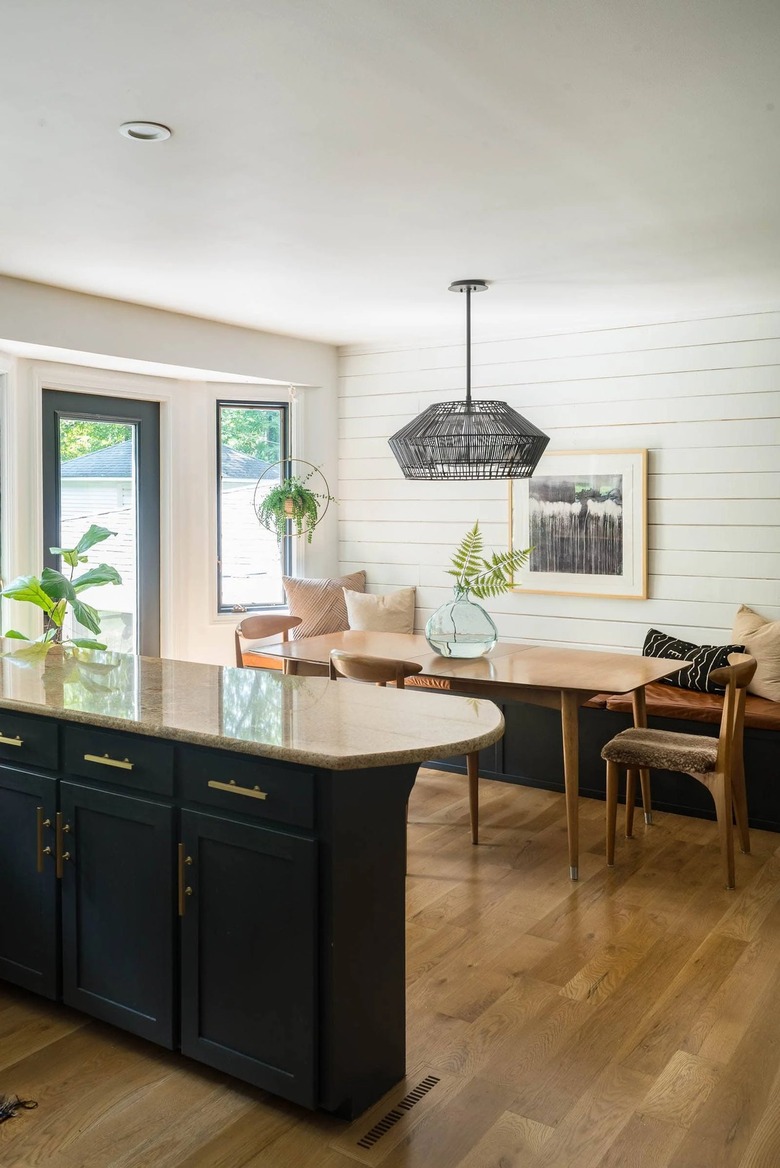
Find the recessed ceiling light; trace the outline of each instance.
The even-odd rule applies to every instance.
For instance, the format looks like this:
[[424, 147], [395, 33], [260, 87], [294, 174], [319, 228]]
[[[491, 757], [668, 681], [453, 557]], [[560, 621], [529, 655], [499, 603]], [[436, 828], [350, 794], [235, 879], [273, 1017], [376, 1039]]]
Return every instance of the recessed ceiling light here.
[[171, 137], [172, 131], [167, 126], [157, 123], [142, 121], [132, 121], [122, 124], [119, 128], [120, 133], [130, 139], [140, 141], [162, 141]]

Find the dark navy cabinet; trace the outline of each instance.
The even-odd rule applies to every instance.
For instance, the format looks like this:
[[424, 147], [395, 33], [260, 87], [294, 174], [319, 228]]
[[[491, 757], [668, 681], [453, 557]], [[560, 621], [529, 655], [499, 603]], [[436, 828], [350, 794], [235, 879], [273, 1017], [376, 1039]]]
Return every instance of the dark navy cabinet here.
[[174, 808], [146, 799], [63, 780], [60, 790], [62, 848], [62, 996], [65, 1003], [100, 1019], [171, 1048], [176, 1044], [177, 1029], [174, 1004], [175, 954], [174, 845]]
[[0, 882], [5, 906], [0, 918], [0, 977], [70, 1006], [297, 1103], [352, 1116], [364, 1111], [405, 1073], [405, 808], [417, 771], [416, 763], [339, 772], [53, 719], [9, 716], [0, 736]]
[[317, 890], [316, 841], [251, 823], [184, 810], [181, 823], [186, 878], [181, 937], [181, 1048], [183, 1053], [270, 1091], [311, 1107], [316, 1106], [317, 1010]]
[[54, 853], [54, 829], [57, 805], [57, 783], [55, 778], [6, 765], [0, 765], [0, 891], [3, 906], [0, 912], [0, 978], [52, 999], [58, 995], [58, 905]]

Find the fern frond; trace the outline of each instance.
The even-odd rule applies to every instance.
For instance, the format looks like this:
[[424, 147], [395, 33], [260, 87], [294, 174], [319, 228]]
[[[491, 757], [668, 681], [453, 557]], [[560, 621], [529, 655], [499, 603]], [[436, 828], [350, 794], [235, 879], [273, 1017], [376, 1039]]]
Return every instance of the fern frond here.
[[483, 560], [483, 570], [469, 581], [468, 585], [473, 594], [480, 599], [497, 596], [507, 591], [515, 574], [527, 561], [530, 550], [513, 549], [505, 552], [493, 552], [490, 561]]
[[469, 579], [479, 572], [482, 562], [481, 554], [483, 542], [478, 523], [477, 521], [474, 525], [466, 534], [453, 555], [451, 561], [456, 571], [448, 573], [455, 576], [460, 586], [469, 586]]

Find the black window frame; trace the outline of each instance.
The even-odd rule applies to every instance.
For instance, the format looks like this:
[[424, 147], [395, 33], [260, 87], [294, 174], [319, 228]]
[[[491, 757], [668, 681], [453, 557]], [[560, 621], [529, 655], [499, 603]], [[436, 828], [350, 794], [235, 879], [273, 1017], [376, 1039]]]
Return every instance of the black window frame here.
[[[234, 399], [216, 400], [216, 497], [217, 519], [216, 529], [217, 547], [216, 567], [217, 575], [217, 613], [221, 614], [251, 612], [274, 611], [286, 608], [286, 600], [282, 599], [277, 604], [247, 605], [225, 604], [222, 599], [222, 445], [222, 408], [255, 409], [259, 411], [278, 410], [280, 414], [280, 437], [281, 461], [286, 464], [285, 476], [290, 473], [291, 452], [290, 445], [290, 403], [285, 401], [265, 401]], [[282, 551], [282, 574], [288, 576], [292, 574], [292, 554], [291, 541], [286, 538]]]

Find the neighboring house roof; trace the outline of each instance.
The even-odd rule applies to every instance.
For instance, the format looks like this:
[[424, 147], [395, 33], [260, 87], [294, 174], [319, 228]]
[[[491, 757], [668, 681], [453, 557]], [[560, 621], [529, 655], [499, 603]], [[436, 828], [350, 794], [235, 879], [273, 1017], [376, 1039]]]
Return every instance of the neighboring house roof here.
[[130, 479], [132, 475], [132, 441], [128, 439], [112, 446], [62, 462], [60, 474], [62, 478], [105, 478]]
[[[130, 479], [132, 474], [132, 440], [127, 440], [109, 447], [65, 461], [61, 465], [61, 477], [65, 479], [87, 479], [91, 478]], [[223, 479], [256, 480], [273, 464], [240, 452], [222, 445], [222, 469]]]

